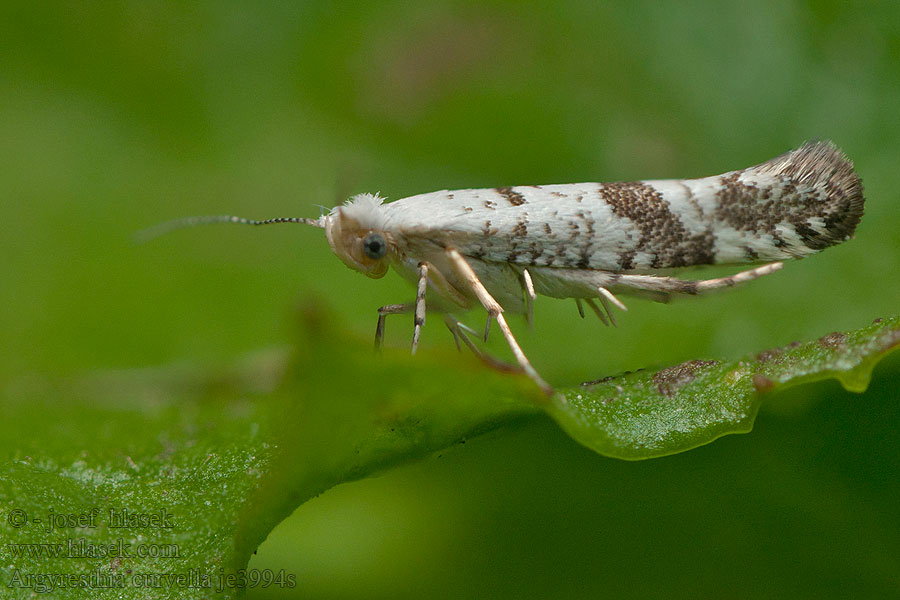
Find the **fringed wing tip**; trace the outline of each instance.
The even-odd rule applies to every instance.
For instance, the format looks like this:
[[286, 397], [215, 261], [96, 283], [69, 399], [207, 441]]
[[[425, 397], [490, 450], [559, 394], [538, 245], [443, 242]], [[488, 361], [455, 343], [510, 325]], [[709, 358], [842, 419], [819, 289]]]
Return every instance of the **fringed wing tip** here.
[[864, 213], [864, 201], [862, 181], [853, 164], [830, 140], [809, 141], [796, 149], [764, 164], [796, 184], [822, 188], [825, 193], [821, 215], [825, 223], [824, 231], [818, 231], [804, 243], [815, 249], [821, 249], [844, 241], [851, 238]]

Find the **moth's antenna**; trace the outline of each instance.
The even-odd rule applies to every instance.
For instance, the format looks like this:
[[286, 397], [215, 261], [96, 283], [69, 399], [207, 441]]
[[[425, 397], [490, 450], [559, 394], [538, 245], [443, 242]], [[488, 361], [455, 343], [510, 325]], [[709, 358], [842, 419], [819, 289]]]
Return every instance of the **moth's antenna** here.
[[230, 223], [259, 226], [280, 223], [296, 223], [308, 225], [319, 228], [325, 228], [324, 217], [316, 219], [293, 217], [282, 217], [263, 220], [256, 220], [230, 215], [220, 215], [216, 216], [197, 216], [178, 219], [161, 223], [135, 233], [135, 242], [143, 243], [176, 230], [209, 224]]

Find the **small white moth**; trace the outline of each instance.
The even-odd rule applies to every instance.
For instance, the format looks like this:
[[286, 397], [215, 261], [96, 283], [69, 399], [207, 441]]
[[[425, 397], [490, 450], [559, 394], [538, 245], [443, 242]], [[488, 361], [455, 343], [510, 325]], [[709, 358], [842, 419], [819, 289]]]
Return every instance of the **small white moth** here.
[[[673, 293], [694, 295], [754, 279], [781, 269], [784, 259], [800, 258], [850, 238], [863, 214], [862, 184], [851, 163], [831, 142], [813, 142], [754, 167], [699, 179], [547, 185], [441, 191], [409, 197], [387, 204], [378, 195], [360, 194], [317, 219], [279, 218], [259, 221], [232, 216], [194, 217], [166, 223], [149, 231], [150, 235], [197, 224], [226, 222], [244, 224], [301, 223], [324, 229], [332, 251], [349, 267], [375, 279], [384, 276], [390, 266], [418, 287], [414, 303], [381, 306], [376, 331], [376, 347], [381, 344], [387, 314], [414, 313], [413, 353], [426, 317], [426, 294], [430, 307], [444, 313], [446, 322], [458, 343], [460, 339], [482, 358], [498, 366], [505, 365], [480, 352], [466, 334], [472, 331], [449, 314], [479, 305], [488, 312], [486, 335], [495, 319], [520, 368], [548, 395], [553, 391], [532, 366], [510, 330], [503, 312], [524, 312], [530, 323], [535, 295], [575, 299], [582, 317], [584, 301], [605, 324], [615, 323], [610, 306], [627, 309], [616, 295], [638, 295], [665, 302]], [[680, 280], [661, 274], [659, 270], [696, 265], [750, 263], [768, 263], [727, 277], [705, 280]]]

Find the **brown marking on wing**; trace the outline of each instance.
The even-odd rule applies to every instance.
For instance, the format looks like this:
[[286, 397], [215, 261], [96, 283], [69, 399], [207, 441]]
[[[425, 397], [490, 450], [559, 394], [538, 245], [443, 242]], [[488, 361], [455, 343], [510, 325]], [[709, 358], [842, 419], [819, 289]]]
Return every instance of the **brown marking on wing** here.
[[495, 191], [507, 200], [512, 206], [519, 206], [526, 203], [526, 200], [523, 195], [515, 191], [510, 187], [502, 187], [500, 188], [495, 188]]
[[624, 271], [635, 267], [633, 261], [637, 252], [641, 251], [653, 255], [649, 267], [654, 268], [675, 267], [713, 263], [715, 259], [714, 247], [715, 238], [711, 229], [691, 236], [676, 213], [671, 211], [669, 204], [654, 187], [642, 182], [622, 182], [601, 185], [597, 193], [609, 206], [616, 216], [629, 219], [640, 231], [641, 235], [635, 246], [622, 254], [620, 258], [620, 268]]
[[528, 234], [528, 220], [527, 216], [523, 216], [517, 221], [516, 225], [512, 229], [510, 234], [514, 237], [520, 237], [525, 238]]
[[[828, 142], [811, 143], [755, 167], [722, 176], [715, 217], [740, 231], [767, 233], [773, 236], [777, 248], [788, 245], [775, 229], [778, 224], [791, 224], [806, 247], [812, 250], [819, 250], [848, 239], [852, 235], [862, 216], [864, 208], [861, 180], [853, 169], [853, 164], [836, 148]], [[776, 180], [775, 184], [761, 188], [738, 180], [745, 173], [768, 174]], [[811, 218], [824, 222], [824, 231], [818, 231], [810, 225]]]

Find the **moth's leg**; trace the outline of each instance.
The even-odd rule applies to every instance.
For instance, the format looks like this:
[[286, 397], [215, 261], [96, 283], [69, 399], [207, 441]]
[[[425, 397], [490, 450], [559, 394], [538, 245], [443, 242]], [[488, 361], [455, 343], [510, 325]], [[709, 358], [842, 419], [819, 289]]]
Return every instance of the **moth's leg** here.
[[414, 312], [414, 332], [411, 349], [411, 353], [415, 354], [419, 340], [421, 329], [425, 322], [426, 312], [425, 298], [428, 281], [428, 274], [429, 270], [427, 262], [420, 262], [418, 266], [418, 281]]
[[417, 286], [417, 295], [414, 303], [387, 305], [378, 309], [379, 316], [376, 331], [375, 345], [376, 349], [380, 349], [383, 341], [386, 316], [390, 314], [397, 314], [414, 313], [414, 334], [410, 353], [415, 354], [420, 336], [421, 329], [425, 322], [426, 309], [425, 298], [427, 287], [429, 283], [443, 296], [464, 308], [468, 308], [468, 300], [446, 280], [444, 276], [430, 263], [425, 260], [417, 264], [418, 281]]
[[458, 348], [460, 339], [472, 352], [475, 356], [490, 367], [502, 372], [521, 373], [523, 369], [517, 365], [512, 365], [481, 351], [469, 338], [469, 334], [477, 335], [477, 333], [450, 315], [444, 315], [444, 319], [448, 328], [453, 335]]
[[470, 327], [456, 319], [455, 317], [445, 314], [444, 317], [445, 323], [453, 336], [458, 351], [461, 352], [460, 340], [460, 336], [464, 334], [478, 335], [477, 332]]
[[502, 308], [486, 289], [472, 268], [459, 252], [453, 248], [448, 248], [446, 252], [449, 260], [460, 276], [464, 279], [488, 313], [490, 317], [496, 320], [509, 346], [523, 370], [547, 395], [552, 395], [553, 389], [540, 376], [522, 351], [504, 318]]
[[730, 276], [713, 279], [697, 281], [697, 293], [701, 293], [720, 288], [733, 286], [744, 282], [753, 280], [763, 276], [780, 270], [783, 266], [783, 262], [772, 262], [756, 268], [740, 272]]
[[406, 314], [415, 310], [415, 305], [407, 303], [405, 304], [395, 304], [382, 306], [378, 310], [378, 318], [375, 337], [375, 349], [380, 350], [383, 344], [384, 332], [386, 316], [394, 314]]
[[585, 312], [583, 307], [583, 303], [587, 303], [588, 305], [604, 325], [609, 326], [611, 323], [614, 328], [617, 324], [611, 309], [611, 303], [624, 310], [628, 308], [604, 287], [598, 287], [599, 294], [598, 298], [601, 302], [602, 308], [598, 307], [593, 298], [576, 298], [576, 304], [580, 317], [585, 318]]
[[[449, 330], [453, 336], [456, 347], [458, 352], [461, 352], [460, 337], [457, 326], [459, 325], [459, 322], [451, 318], [447, 315], [445, 315], [445, 323]], [[451, 326], [451, 322], [447, 319], [449, 318], [455, 322], [455, 326]]]
[[460, 307], [467, 309], [471, 306], [469, 300], [447, 281], [443, 274], [430, 262], [424, 261], [418, 264], [426, 266], [428, 281], [437, 292], [442, 296], [450, 300]]
[[628, 311], [627, 306], [619, 300], [606, 288], [601, 286], [598, 289], [601, 301], [608, 312], [609, 310], [609, 304], [611, 303], [623, 311]]
[[659, 293], [667, 295], [675, 293], [695, 295], [724, 287], [729, 287], [764, 276], [779, 270], [784, 266], [782, 262], [774, 262], [725, 277], [706, 280], [682, 280], [669, 277], [621, 274], [617, 280], [617, 285], [626, 288], [630, 288]]
[[[607, 304], [603, 304], [607, 314], [606, 316], [603, 311], [597, 305], [592, 298], [583, 299], [604, 325], [609, 326], [611, 322], [616, 327], [616, 323], [611, 313]], [[601, 302], [603, 302], [604, 298], [601, 298]]]
[[599, 299], [606, 313], [611, 324], [616, 328], [617, 324], [611, 309], [611, 305], [614, 305], [621, 310], [626, 311], [628, 310], [625, 304], [623, 303], [605, 287], [601, 286], [597, 288], [600, 294]]
[[[416, 304], [416, 328], [414, 332], [413, 353], [415, 353], [420, 329], [425, 321], [425, 295], [428, 283], [436, 290], [440, 296], [448, 299], [462, 308], [469, 308], [470, 304], [469, 300], [447, 281], [443, 274], [431, 263], [427, 261], [418, 262], [417, 270], [419, 277], [418, 282]], [[456, 337], [456, 332], [452, 329], [456, 342], [457, 347], [459, 350], [459, 341]], [[489, 332], [485, 331], [485, 340]], [[460, 323], [462, 327], [472, 331]]]
[[522, 280], [525, 293], [526, 309], [526, 321], [529, 327], [533, 327], [533, 310], [536, 293], [531, 275], [527, 269], [523, 269], [522, 274]]

